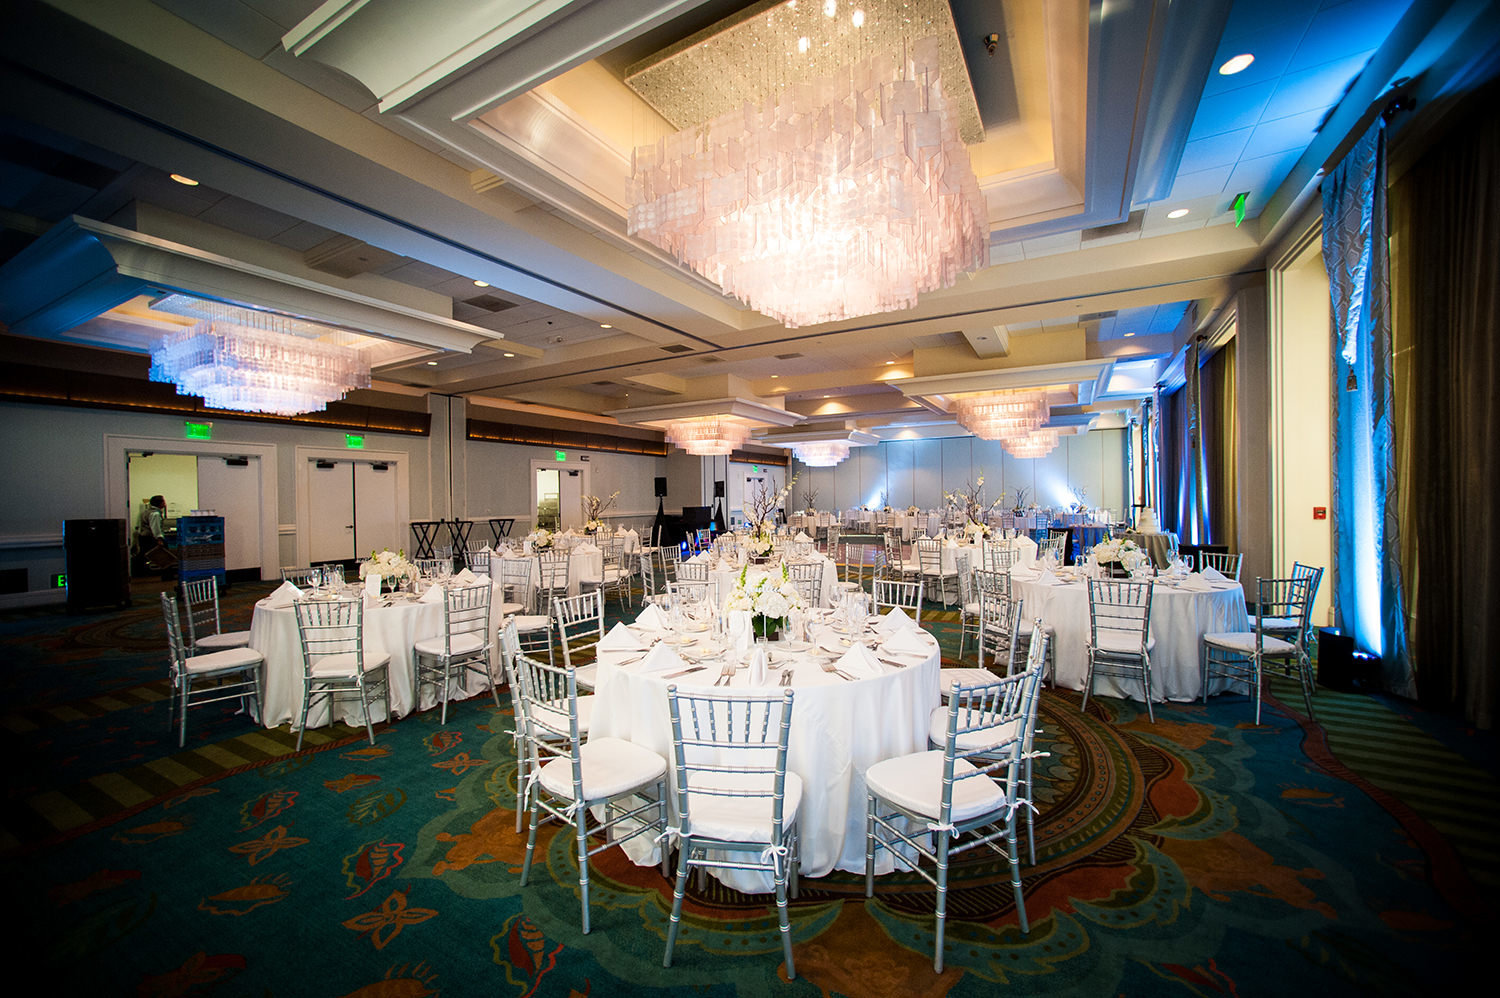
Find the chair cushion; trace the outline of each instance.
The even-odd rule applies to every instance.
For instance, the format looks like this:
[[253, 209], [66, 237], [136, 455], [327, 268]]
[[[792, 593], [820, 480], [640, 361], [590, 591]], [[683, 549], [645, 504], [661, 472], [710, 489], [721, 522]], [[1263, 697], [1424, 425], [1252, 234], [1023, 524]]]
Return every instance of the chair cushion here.
[[1276, 631], [1295, 631], [1301, 627], [1301, 617], [1266, 617], [1261, 620], [1262, 629]]
[[[1139, 652], [1141, 646], [1139, 633], [1135, 631], [1129, 631], [1106, 629], [1102, 629], [1098, 632], [1096, 646], [1099, 650], [1116, 653], [1130, 654]], [[1154, 637], [1147, 635], [1146, 647], [1149, 652], [1154, 647]]]
[[[963, 752], [974, 751], [1003, 744], [1018, 736], [1021, 721], [1014, 718], [1003, 723], [985, 729], [959, 733], [957, 741], [959, 750]], [[950, 709], [946, 706], [940, 706], [933, 709], [930, 715], [929, 734], [929, 743], [939, 747], [946, 744]], [[965, 722], [961, 713], [960, 724]]]
[[[470, 632], [454, 635], [452, 639], [452, 655], [457, 656], [474, 654], [485, 650], [488, 646], [487, 642], [478, 634]], [[443, 637], [429, 637], [415, 642], [414, 649], [418, 654], [436, 657], [441, 657], [445, 653]]]
[[[654, 783], [665, 776], [667, 765], [665, 759], [658, 754], [626, 740], [607, 737], [588, 741], [578, 748], [581, 766], [583, 796], [585, 800], [599, 800], [619, 795]], [[571, 760], [557, 757], [540, 768], [539, 783], [553, 795], [569, 800], [573, 799]]]
[[[1253, 655], [1256, 647], [1256, 633], [1252, 631], [1245, 632], [1228, 632], [1208, 633], [1203, 636], [1204, 642], [1214, 647], [1245, 655]], [[1297, 651], [1295, 644], [1270, 636], [1263, 636], [1262, 641], [1262, 653], [1279, 656], [1293, 654]]]
[[525, 604], [507, 601], [500, 604], [500, 613], [506, 617], [521, 614], [526, 608]]
[[964, 615], [977, 617], [981, 615], [982, 610], [980, 602], [971, 602], [963, 604], [962, 611]]
[[[568, 717], [566, 709], [560, 709], [543, 704], [533, 704], [533, 709], [537, 712], [539, 721], [565, 733], [568, 729]], [[577, 698], [578, 710], [578, 728], [580, 736], [585, 736], [589, 733], [594, 700], [591, 695], [581, 695]]]
[[194, 646], [196, 652], [205, 653], [234, 648], [240, 648], [248, 646], [251, 633], [247, 630], [205, 635], [198, 638]]
[[[941, 810], [944, 751], [929, 751], [888, 759], [867, 769], [866, 780], [870, 792], [910, 812], [922, 815], [936, 821]], [[954, 781], [951, 817], [956, 821], [966, 821], [1000, 809], [1007, 803], [1004, 789], [988, 775]], [[954, 776], [975, 772], [975, 767], [963, 759], [955, 759]]]
[[986, 669], [974, 668], [944, 668], [939, 670], [941, 694], [945, 699], [950, 696], [952, 690], [955, 685], [973, 686], [984, 685], [993, 685], [1000, 682], [1000, 677]]
[[[353, 678], [358, 671], [355, 653], [348, 652], [321, 656], [313, 659], [309, 671], [313, 677], [322, 679]], [[383, 653], [365, 653], [363, 672], [368, 673], [384, 668], [388, 664], [390, 655]]]
[[[684, 831], [695, 836], [729, 842], [770, 842], [771, 830], [773, 777], [769, 774], [696, 773], [689, 777], [688, 812], [691, 820], [684, 823]], [[786, 772], [783, 795], [783, 829], [791, 827], [798, 813], [803, 792], [803, 782], [796, 773]], [[766, 796], [734, 797], [694, 791], [695, 786], [756, 791]]]
[[191, 674], [200, 674], [255, 667], [263, 662], [262, 653], [241, 646], [187, 657], [185, 664], [186, 671]]
[[596, 676], [598, 669], [597, 662], [575, 668], [576, 684], [580, 690], [585, 689], [592, 690], [596, 688]]
[[523, 633], [548, 629], [550, 625], [550, 618], [544, 615], [520, 615], [509, 618], [514, 621], [518, 632]]

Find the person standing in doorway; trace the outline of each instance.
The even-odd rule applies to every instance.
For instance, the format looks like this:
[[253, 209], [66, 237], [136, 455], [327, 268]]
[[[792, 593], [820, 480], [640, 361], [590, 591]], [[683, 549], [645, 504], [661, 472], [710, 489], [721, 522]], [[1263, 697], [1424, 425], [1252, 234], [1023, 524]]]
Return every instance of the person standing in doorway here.
[[151, 545], [144, 556], [145, 565], [153, 571], [167, 572], [176, 564], [177, 559], [166, 544], [166, 502], [164, 496], [158, 494], [150, 498], [147, 513], [146, 526]]

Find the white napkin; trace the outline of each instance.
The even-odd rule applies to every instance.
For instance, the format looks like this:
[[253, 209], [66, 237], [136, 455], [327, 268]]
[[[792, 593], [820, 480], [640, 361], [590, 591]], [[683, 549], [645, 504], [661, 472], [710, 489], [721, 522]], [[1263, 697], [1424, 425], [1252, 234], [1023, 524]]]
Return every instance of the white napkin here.
[[848, 649], [835, 664], [836, 668], [857, 679], [874, 677], [883, 675], [886, 671], [872, 653], [862, 645], [856, 644]]
[[667, 622], [665, 617], [660, 608], [653, 604], [647, 604], [637, 617], [635, 622], [638, 627], [648, 629], [659, 630], [664, 628]]
[[443, 586], [439, 585], [432, 585], [423, 592], [418, 602], [427, 603], [442, 603], [445, 598], [445, 590]]
[[1203, 575], [1192, 574], [1184, 578], [1181, 583], [1181, 588], [1189, 590], [1202, 592], [1211, 591], [1213, 587], [1208, 583], [1206, 573]]
[[918, 626], [908, 617], [900, 607], [892, 607], [888, 613], [879, 620], [874, 629], [880, 633], [889, 635], [901, 630], [914, 628]]
[[767, 685], [769, 674], [766, 652], [763, 646], [757, 646], [752, 654], [749, 665], [749, 685], [753, 687], [761, 687]]
[[302, 591], [289, 581], [284, 581], [266, 600], [265, 606], [273, 608], [282, 608], [289, 607], [302, 596]]
[[1052, 586], [1058, 585], [1059, 581], [1050, 568], [1043, 567], [1039, 575], [1034, 581], [1038, 584]]
[[929, 643], [918, 630], [902, 628], [882, 641], [881, 647], [886, 651], [897, 656], [918, 655], [928, 655], [931, 650]]
[[805, 534], [805, 532], [799, 531], [794, 538], [795, 541], [801, 543], [810, 543], [813, 539], [811, 537]]
[[616, 623], [612, 629], [598, 643], [596, 647], [600, 652], [611, 651], [635, 651], [640, 650], [644, 647], [634, 633], [624, 623]]
[[1227, 581], [1227, 577], [1213, 567], [1208, 567], [1201, 572], [1201, 578], [1213, 582], [1220, 582]]
[[588, 541], [583, 541], [575, 546], [572, 550], [579, 553], [589, 553], [587, 554], [599, 553], [600, 549], [594, 544]]
[[364, 580], [364, 587], [366, 595], [372, 595], [378, 598], [380, 594], [381, 582], [381, 576], [374, 574], [370, 574]]
[[706, 552], [701, 552], [687, 559], [688, 563], [700, 563], [712, 561], [712, 557]]
[[466, 567], [453, 576], [452, 580], [454, 584], [460, 587], [471, 587], [477, 583], [478, 577]]
[[668, 645], [664, 643], [659, 643], [650, 650], [642, 661], [631, 667], [633, 671], [644, 674], [648, 673], [680, 671], [686, 667], [682, 658]]
[[619, 526], [615, 532], [616, 536], [625, 537], [629, 532], [623, 526]]
[[366, 609], [374, 608], [381, 606], [382, 600], [381, 596], [377, 593], [372, 593], [366, 589], [362, 596], [363, 603]]

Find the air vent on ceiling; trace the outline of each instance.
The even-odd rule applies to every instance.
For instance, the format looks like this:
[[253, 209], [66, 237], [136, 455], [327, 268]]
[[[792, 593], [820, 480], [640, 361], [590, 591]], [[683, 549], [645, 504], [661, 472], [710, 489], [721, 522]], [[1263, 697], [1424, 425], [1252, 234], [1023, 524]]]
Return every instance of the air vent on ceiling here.
[[662, 350], [669, 353], [678, 354], [691, 351], [691, 347], [679, 344], [666, 345], [661, 347]]
[[706, 364], [720, 364], [724, 363], [723, 359], [716, 356], [706, 356], [702, 358], [702, 362]]
[[1128, 235], [1140, 232], [1144, 215], [1144, 210], [1137, 210], [1130, 213], [1126, 220], [1118, 223], [1083, 230], [1081, 235], [1082, 243], [1086, 243], [1104, 238]]
[[1079, 322], [1099, 321], [1105, 319], [1114, 317], [1118, 314], [1116, 309], [1079, 315]]
[[494, 313], [516, 307], [516, 303], [505, 300], [493, 295], [486, 294], [463, 300], [466, 304]]
[[788, 353], [775, 355], [775, 359], [780, 360], [789, 360], [801, 358], [805, 355], [798, 352]]
[[593, 381], [591, 384], [595, 386], [606, 387], [612, 386], [614, 382], [607, 380]]

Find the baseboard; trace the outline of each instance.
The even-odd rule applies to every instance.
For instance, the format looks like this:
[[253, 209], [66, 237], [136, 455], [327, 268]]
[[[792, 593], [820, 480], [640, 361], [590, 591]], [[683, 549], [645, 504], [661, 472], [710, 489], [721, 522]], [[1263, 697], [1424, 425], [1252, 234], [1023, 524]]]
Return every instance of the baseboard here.
[[66, 600], [66, 588], [40, 590], [0, 595], [0, 609], [5, 609], [56, 604], [63, 604]]

